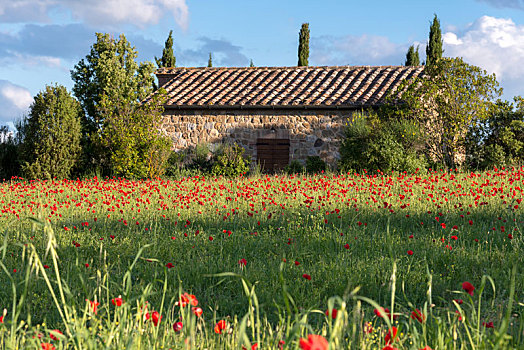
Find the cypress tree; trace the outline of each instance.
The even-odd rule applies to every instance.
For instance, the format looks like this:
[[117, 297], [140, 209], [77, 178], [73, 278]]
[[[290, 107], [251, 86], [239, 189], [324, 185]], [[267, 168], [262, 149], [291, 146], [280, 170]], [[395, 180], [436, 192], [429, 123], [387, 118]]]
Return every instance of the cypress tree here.
[[208, 63], [207, 67], [213, 67], [212, 58], [212, 54], [210, 51], [209, 56]]
[[249, 67], [255, 67], [252, 59], [251, 58]]
[[419, 47], [417, 46], [416, 50], [413, 45], [411, 45], [408, 50], [406, 57], [405, 66], [416, 66], [420, 65], [419, 53], [418, 51]]
[[309, 23], [303, 23], [299, 34], [298, 58], [298, 66], [308, 66], [309, 50], [309, 38], [310, 34], [309, 29]]
[[176, 57], [174, 56], [173, 47], [173, 42], [172, 33], [173, 31], [171, 30], [167, 39], [165, 43], [165, 47], [163, 50], [161, 59], [155, 57], [155, 60], [159, 68], [164, 67], [175, 67], [176, 65]]
[[443, 43], [440, 26], [440, 23], [438, 19], [436, 13], [433, 20], [433, 21], [430, 27], [429, 40], [428, 45], [426, 48], [426, 65], [431, 65], [437, 62], [442, 57], [443, 51], [442, 47]]

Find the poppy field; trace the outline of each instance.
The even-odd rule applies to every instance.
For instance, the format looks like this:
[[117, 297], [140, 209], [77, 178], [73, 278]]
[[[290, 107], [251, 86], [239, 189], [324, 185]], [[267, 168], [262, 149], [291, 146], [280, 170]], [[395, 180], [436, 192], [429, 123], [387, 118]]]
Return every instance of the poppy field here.
[[195, 177], [134, 181], [116, 178], [75, 180], [29, 181], [17, 178], [0, 185], [0, 348], [70, 349], [126, 348], [219, 349], [387, 349], [524, 348], [524, 245], [523, 228], [524, 167], [477, 172], [432, 171], [423, 173], [283, 175], [228, 178]]

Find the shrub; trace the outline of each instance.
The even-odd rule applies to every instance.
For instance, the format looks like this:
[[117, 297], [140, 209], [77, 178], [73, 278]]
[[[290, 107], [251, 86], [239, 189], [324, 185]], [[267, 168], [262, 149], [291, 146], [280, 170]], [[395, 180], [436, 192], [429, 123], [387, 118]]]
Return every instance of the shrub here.
[[23, 162], [22, 170], [27, 178], [67, 178], [78, 159], [81, 151], [80, 146], [81, 129], [80, 122], [80, 104], [70, 94], [65, 87], [58, 85], [53, 86], [46, 86], [45, 90], [37, 94], [31, 107], [24, 133], [23, 150]]
[[392, 171], [401, 171], [414, 172], [418, 169], [424, 169], [428, 166], [424, 152], [424, 139], [418, 124], [398, 116], [394, 118], [386, 114], [380, 116], [373, 113], [366, 115], [358, 112], [346, 129], [345, 136], [340, 148], [340, 157], [339, 166], [343, 171], [379, 170], [387, 172]]
[[234, 177], [246, 173], [249, 169], [249, 161], [243, 158], [244, 148], [235, 144], [231, 145], [227, 144], [223, 144], [217, 149], [213, 155], [213, 163], [211, 172], [215, 177], [220, 175], [228, 177]]
[[292, 160], [289, 165], [286, 166], [285, 170], [287, 174], [296, 174], [301, 173], [304, 171], [304, 167], [301, 162], [295, 159], [296, 160]]
[[309, 173], [320, 173], [326, 170], [326, 163], [318, 156], [308, 156], [306, 160], [306, 171]]
[[17, 139], [9, 130], [6, 125], [5, 126], [0, 127], [0, 181], [10, 179], [11, 177], [20, 175], [20, 144]]

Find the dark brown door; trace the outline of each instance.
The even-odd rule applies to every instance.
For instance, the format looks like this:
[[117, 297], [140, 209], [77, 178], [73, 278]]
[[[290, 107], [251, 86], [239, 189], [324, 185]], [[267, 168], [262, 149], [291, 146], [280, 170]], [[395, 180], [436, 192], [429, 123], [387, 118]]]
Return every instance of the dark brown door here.
[[257, 161], [265, 171], [273, 172], [276, 171], [281, 170], [287, 166], [289, 162], [289, 153], [290, 143], [289, 139], [271, 139], [259, 138], [256, 145], [257, 147]]

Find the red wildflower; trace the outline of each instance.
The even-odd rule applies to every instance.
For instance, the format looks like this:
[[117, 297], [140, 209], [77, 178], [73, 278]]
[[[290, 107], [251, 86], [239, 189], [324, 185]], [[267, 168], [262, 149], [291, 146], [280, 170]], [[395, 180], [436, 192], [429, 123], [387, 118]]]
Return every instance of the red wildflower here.
[[463, 300], [461, 299], [454, 299], [455, 302], [460, 305], [463, 304]]
[[243, 258], [239, 260], [238, 263], [238, 264], [242, 267], [246, 266], [247, 262], [248, 261], [244, 258]]
[[424, 348], [418, 350], [434, 350], [432, 348], [426, 345]]
[[[336, 319], [338, 311], [337, 309], [332, 309], [331, 315], [332, 319]], [[330, 316], [329, 311], [329, 309], [325, 311], [326, 316]]]
[[494, 328], [494, 326], [493, 322], [487, 322], [489, 323], [483, 322], [482, 321], [482, 325], [487, 328]]
[[389, 329], [384, 339], [386, 344], [390, 344], [394, 342], [396, 338], [397, 334], [397, 328], [393, 326], [392, 326], [390, 330]]
[[458, 240], [458, 237], [455, 235], [450, 237], [452, 238], [450, 239], [454, 240]]
[[63, 335], [63, 334], [60, 330], [56, 329], [50, 331], [50, 338], [56, 341], [60, 340], [59, 339], [57, 336], [58, 334]]
[[311, 280], [311, 276], [307, 274], [303, 274], [302, 277], [308, 280]]
[[162, 317], [157, 311], [153, 311], [151, 317], [152, 321], [155, 327], [156, 326], [157, 326], [160, 321], [161, 321]]
[[384, 350], [398, 350], [398, 348], [394, 347], [391, 345], [387, 344], [386, 346], [381, 349]]
[[412, 319], [417, 320], [421, 323], [423, 323], [425, 320], [425, 316], [419, 309], [415, 309], [417, 310], [412, 311], [411, 316]]
[[170, 263], [167, 263], [166, 266], [169, 270], [170, 269], [174, 267], [174, 264]]
[[[378, 309], [374, 309], [374, 312], [377, 317], [383, 317], [383, 315], [388, 318], [390, 317], [390, 310], [387, 308], [382, 308], [382, 307]], [[398, 316], [394, 314], [393, 319], [397, 319]]]
[[415, 253], [411, 250], [409, 250], [408, 249], [407, 254], [411, 256], [412, 255]]
[[123, 303], [124, 302], [122, 298], [118, 297], [119, 298], [115, 298], [111, 300], [112, 304], [116, 306], [121, 306]]
[[346, 244], [344, 245], [345, 249], [349, 249], [350, 248], [349, 244]]
[[203, 314], [203, 310], [199, 307], [192, 307], [192, 309], [191, 309], [193, 313], [194, 314], [198, 317], [199, 317]]
[[293, 263], [297, 266], [301, 264], [297, 261], [296, 261]]
[[96, 316], [97, 312], [97, 307], [100, 305], [99, 302], [93, 301], [91, 301], [87, 299], [85, 300], [88, 301], [92, 310], [92, 311]]
[[228, 326], [226, 321], [225, 320], [221, 320], [215, 325], [214, 329], [215, 333], [220, 334], [222, 334], [222, 331], [227, 329]]
[[179, 332], [183, 327], [183, 323], [181, 322], [175, 322], [173, 325], [173, 329], [175, 332]]
[[175, 304], [177, 305], [181, 305], [179, 306], [184, 307], [191, 303], [192, 306], [196, 306], [198, 305], [198, 301], [195, 295], [185, 293], [180, 297], [180, 301]]
[[53, 344], [49, 343], [41, 343], [41, 346], [42, 350], [55, 350], [55, 346]]
[[90, 265], [87, 263], [85, 263], [85, 267], [88, 268]]
[[371, 322], [366, 322], [368, 323], [365, 323], [363, 331], [365, 331], [363, 332], [369, 334], [373, 332], [373, 327]]
[[318, 335], [310, 334], [309, 336], [308, 334], [308, 339], [301, 338], [299, 344], [301, 349], [304, 350], [327, 350], [329, 346], [328, 342], [325, 338], [320, 335]]
[[213, 241], [213, 237], [211, 236], [209, 236], [209, 241]]
[[462, 289], [463, 289], [469, 294], [472, 296], [473, 296], [473, 292], [475, 288], [471, 283], [467, 282], [463, 282], [462, 285]]

